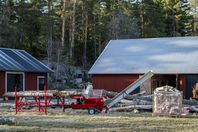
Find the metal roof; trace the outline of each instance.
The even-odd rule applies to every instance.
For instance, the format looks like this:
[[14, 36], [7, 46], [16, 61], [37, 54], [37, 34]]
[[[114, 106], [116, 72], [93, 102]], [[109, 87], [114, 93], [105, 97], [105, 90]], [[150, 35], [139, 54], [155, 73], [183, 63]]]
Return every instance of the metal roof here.
[[0, 48], [0, 71], [21, 72], [43, 72], [41, 73], [49, 72], [53, 72], [53, 70], [52, 70], [41, 62], [35, 58], [25, 51], [24, 50], [10, 49], [4, 48]]
[[88, 74], [141, 74], [151, 70], [155, 73], [162, 74], [187, 74], [189, 73], [198, 74], [198, 36], [194, 37], [183, 37], [161, 38], [153, 38], [141, 39], [111, 40], [105, 48], [90, 70]]

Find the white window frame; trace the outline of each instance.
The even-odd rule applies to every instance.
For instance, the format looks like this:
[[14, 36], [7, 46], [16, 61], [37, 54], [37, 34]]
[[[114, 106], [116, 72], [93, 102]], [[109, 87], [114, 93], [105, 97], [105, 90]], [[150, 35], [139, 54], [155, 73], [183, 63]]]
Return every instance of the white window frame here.
[[[40, 78], [45, 79], [45, 76], [37, 76], [37, 91], [39, 91], [39, 80]], [[45, 80], [44, 79], [44, 81], [45, 81]]]
[[23, 91], [25, 91], [25, 73], [23, 72], [5, 72], [5, 93], [7, 93], [7, 74], [22, 74], [23, 76]]

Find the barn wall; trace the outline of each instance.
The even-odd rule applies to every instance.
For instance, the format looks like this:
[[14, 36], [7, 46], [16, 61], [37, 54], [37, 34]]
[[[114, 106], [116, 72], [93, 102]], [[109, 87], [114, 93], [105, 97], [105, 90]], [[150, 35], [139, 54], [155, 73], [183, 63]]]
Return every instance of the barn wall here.
[[[125, 88], [127, 86], [133, 82], [140, 77], [139, 76], [139, 75], [123, 74], [121, 75], [109, 75], [103, 74], [101, 75], [93, 75], [92, 78], [93, 85], [94, 89], [104, 89], [106, 90], [119, 92]], [[183, 98], [188, 98], [187, 95], [190, 94], [186, 92], [190, 92], [191, 94], [193, 84], [196, 82], [198, 82], [198, 75], [196, 74], [180, 74], [178, 77], [178, 89], [183, 92]], [[151, 93], [154, 91], [150, 91], [150, 86], [151, 80], [155, 79], [153, 78], [144, 83], [144, 90], [141, 86], [140, 91], [145, 90], [146, 87], [147, 92]], [[168, 77], [167, 74], [166, 76]], [[187, 82], [188, 79], [188, 84]], [[155, 88], [157, 87], [156, 85]], [[147, 88], [148, 86], [149, 88]], [[192, 83], [189, 83], [190, 82]]]
[[0, 72], [0, 97], [2, 97], [5, 92], [5, 72]]
[[103, 89], [111, 91], [119, 92], [129, 85], [133, 82], [139, 78], [139, 75], [126, 75], [120, 74], [122, 75], [118, 74], [120, 75], [117, 74], [113, 75], [109, 75], [103, 74], [105, 75], [93, 75], [92, 78], [93, 88], [96, 89]]
[[26, 91], [31, 90], [37, 90], [37, 77], [40, 76], [45, 76], [45, 84], [47, 84], [47, 73], [25, 73], [25, 90], [28, 90]]

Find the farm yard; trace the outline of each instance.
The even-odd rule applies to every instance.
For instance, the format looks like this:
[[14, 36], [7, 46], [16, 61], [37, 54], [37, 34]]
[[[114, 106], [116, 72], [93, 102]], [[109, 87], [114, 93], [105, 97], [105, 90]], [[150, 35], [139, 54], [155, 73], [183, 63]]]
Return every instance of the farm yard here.
[[198, 116], [195, 114], [188, 118], [164, 117], [152, 117], [152, 112], [142, 112], [138, 113], [130, 112], [111, 112], [107, 114], [105, 113], [101, 113], [94, 115], [88, 115], [86, 110], [76, 110], [68, 109], [63, 113], [61, 109], [59, 108], [54, 109], [50, 108], [48, 110], [48, 115], [41, 113], [19, 113], [15, 115], [14, 109], [8, 106], [0, 107], [0, 116], [16, 116], [17, 120], [17, 125], [7, 124], [0, 124], [0, 131], [15, 131], [26, 132], [41, 131], [39, 132], [46, 131], [54, 131], [52, 132], [61, 131], [159, 131], [185, 131], [192, 132], [198, 130]]
[[107, 131], [120, 132], [134, 131], [159, 132], [165, 131], [172, 132], [198, 132], [198, 63], [197, 59], [198, 53], [198, 0], [103, 0], [0, 0], [0, 132], [68, 132], [95, 131], [103, 132]]
[[[172, 87], [167, 86], [156, 88], [153, 95], [146, 96], [141, 94], [142, 93], [127, 96], [126, 92], [134, 88], [137, 83], [141, 84], [139, 81], [152, 76], [152, 72], [148, 72], [134, 83], [133, 83], [121, 92], [116, 94], [113, 98], [101, 99], [100, 97], [94, 96], [97, 90], [92, 90], [88, 87], [84, 92], [78, 90], [62, 91], [58, 91], [58, 97], [68, 99], [70, 96], [70, 104], [66, 104], [67, 101], [60, 105], [55, 105], [55, 99], [50, 103], [45, 100], [46, 94], [50, 96], [50, 91], [44, 92], [44, 100], [42, 99], [43, 95], [43, 92], [39, 91], [15, 92], [15, 100], [0, 101], [0, 131], [20, 131], [18, 132], [35, 131], [81, 131], [175, 131], [196, 131], [198, 126], [197, 124], [198, 118], [196, 100], [182, 100], [181, 92]], [[106, 96], [108, 97], [110, 93], [115, 95], [115, 92], [105, 91], [102, 90]], [[36, 102], [31, 102], [30, 97], [37, 97]], [[13, 92], [7, 92], [7, 96], [13, 97]], [[52, 91], [54, 97], [57, 93], [57, 91]], [[99, 113], [101, 104], [103, 111]], [[105, 108], [109, 111], [105, 114]], [[180, 108], [182, 105], [187, 107]], [[88, 95], [85, 94], [88, 89]], [[33, 113], [32, 111], [37, 111], [37, 113]], [[127, 99], [122, 100], [125, 96]], [[18, 97], [26, 97], [25, 99]], [[42, 101], [37, 102], [37, 99]], [[20, 99], [23, 102], [19, 102]], [[93, 109], [93, 114], [91, 111]], [[188, 113], [193, 111], [193, 113]], [[149, 106], [151, 107], [144, 107]]]

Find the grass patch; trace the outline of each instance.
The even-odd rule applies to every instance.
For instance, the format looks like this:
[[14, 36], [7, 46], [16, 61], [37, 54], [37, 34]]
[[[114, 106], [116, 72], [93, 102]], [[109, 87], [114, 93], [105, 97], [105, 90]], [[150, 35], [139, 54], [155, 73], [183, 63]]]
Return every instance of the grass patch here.
[[181, 131], [192, 132], [198, 130], [198, 119], [195, 115], [194, 118], [182, 118], [160, 117], [152, 117], [152, 113], [146, 112], [135, 114], [132, 112], [115, 112], [107, 114], [103, 113], [98, 114], [93, 116], [87, 114], [87, 111], [79, 110], [74, 110], [68, 109], [63, 114], [60, 108], [53, 109], [49, 109], [47, 116], [42, 113], [20, 113], [16, 115], [14, 114], [14, 110], [9, 108], [0, 108], [0, 115], [12, 115], [17, 117], [18, 121], [18, 125], [0, 125], [0, 131], [8, 131], [8, 132], [12, 131], [17, 132], [15, 131], [22, 132], [31, 132], [38, 131], [36, 132], [51, 131], [55, 132], [58, 131], [88, 131], [133, 131], [171, 131], [175, 132], [176, 131]]

